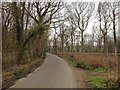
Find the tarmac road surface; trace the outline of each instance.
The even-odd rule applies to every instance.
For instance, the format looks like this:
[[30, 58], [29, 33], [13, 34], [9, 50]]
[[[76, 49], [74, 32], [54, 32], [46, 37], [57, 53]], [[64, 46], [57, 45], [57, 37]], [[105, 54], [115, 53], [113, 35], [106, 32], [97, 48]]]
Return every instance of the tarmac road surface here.
[[47, 53], [45, 61], [43, 65], [30, 74], [28, 76], [17, 81], [16, 84], [9, 88], [75, 88], [75, 84], [74, 75], [71, 69], [67, 63], [61, 58], [55, 55], [54, 55]]

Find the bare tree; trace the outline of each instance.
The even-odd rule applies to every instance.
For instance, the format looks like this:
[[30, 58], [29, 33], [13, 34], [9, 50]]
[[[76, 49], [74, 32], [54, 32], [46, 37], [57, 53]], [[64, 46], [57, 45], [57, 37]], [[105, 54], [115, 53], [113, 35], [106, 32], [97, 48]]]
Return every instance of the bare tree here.
[[84, 52], [84, 32], [86, 29], [91, 18], [94, 8], [94, 3], [89, 2], [91, 3], [83, 2], [76, 2], [72, 3], [69, 7], [68, 5], [67, 10], [69, 17], [69, 19], [73, 25], [74, 25], [80, 30], [81, 34], [81, 51]]
[[116, 27], [118, 23], [117, 24], [118, 20], [118, 17], [120, 13], [118, 10], [118, 3], [116, 2], [112, 2], [108, 4], [110, 8], [111, 14], [110, 16], [112, 23], [113, 34], [114, 40], [114, 52], [116, 56], [117, 54], [117, 40], [116, 31]]
[[75, 25], [74, 27], [71, 23], [70, 33], [71, 43], [71, 52], [75, 51], [74, 50], [75, 42], [75, 29], [76, 31]]
[[110, 18], [110, 14], [109, 7], [107, 2], [102, 2], [104, 3], [100, 2], [98, 8], [98, 18], [100, 25], [100, 29], [103, 35], [104, 49], [104, 53], [108, 55], [107, 41], [107, 35], [108, 31], [110, 28], [111, 23]]
[[[44, 0], [45, 1], [41, 0], [38, 2], [30, 3], [30, 7], [31, 7], [28, 11], [26, 8], [26, 11], [29, 15], [34, 21], [35, 24], [37, 24], [36, 27], [38, 24], [38, 28], [41, 23], [45, 25], [48, 25], [43, 27], [49, 27], [53, 18], [53, 16], [60, 8], [61, 10], [62, 2], [61, 0], [57, 2], [53, 1], [55, 0], [50, 1]], [[33, 33], [30, 34], [26, 39], [23, 45], [25, 47], [30, 40], [30, 39], [35, 37], [37, 33], [38, 34], [40, 35], [47, 29], [41, 29], [43, 30], [38, 29], [36, 32], [34, 29]], [[39, 32], [41, 33], [38, 33]]]
[[[1, 9], [2, 14], [1, 12], [2, 18], [2, 37], [4, 41], [2, 44], [3, 44], [3, 50], [7, 48], [7, 40], [5, 39], [7, 35], [8, 31], [8, 29], [9, 31], [11, 27], [11, 22], [10, 22], [12, 19], [10, 13], [10, 9], [6, 9], [9, 7], [9, 3], [4, 3], [6, 2], [2, 3], [3, 4], [5, 5], [2, 5], [2, 11]], [[10, 28], [9, 28], [9, 27], [10, 27]]]
[[[41, 0], [38, 2], [31, 3], [30, 7], [31, 5], [31, 10], [27, 10], [26, 8], [26, 10], [34, 21], [37, 23], [42, 22], [47, 23], [51, 23], [52, 18], [53, 20], [53, 16], [60, 8], [61, 10], [62, 2], [61, 0], [56, 2], [57, 1], [51, 0], [52, 1], [43, 0], [45, 1]], [[34, 13], [34, 9], [36, 12], [37, 13]]]
[[102, 51], [102, 38], [103, 40], [102, 31], [101, 33], [100, 29], [96, 28], [94, 30], [95, 38], [97, 43], [98, 49], [98, 51], [101, 55]]
[[59, 32], [57, 30], [58, 26], [57, 28], [55, 23], [53, 23], [53, 28], [55, 33], [54, 36], [53, 45], [54, 53], [57, 54], [58, 48], [58, 38]]

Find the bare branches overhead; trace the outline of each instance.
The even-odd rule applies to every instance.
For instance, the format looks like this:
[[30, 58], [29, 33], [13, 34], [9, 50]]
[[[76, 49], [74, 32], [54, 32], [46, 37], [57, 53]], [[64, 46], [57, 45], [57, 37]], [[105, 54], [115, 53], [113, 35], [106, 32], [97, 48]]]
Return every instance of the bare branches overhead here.
[[42, 0], [39, 2], [30, 3], [30, 4], [32, 8], [29, 10], [26, 9], [26, 10], [34, 21], [37, 23], [39, 22], [50, 23], [51, 23], [51, 21], [53, 17], [53, 16], [57, 11], [61, 9], [62, 5], [63, 2], [61, 0], [57, 1], [57, 2], [53, 0], [49, 1], [45, 0]]
[[69, 21], [71, 18], [72, 23], [76, 26], [81, 30], [84, 31], [87, 27], [89, 20], [90, 22], [90, 16], [91, 18], [94, 8], [94, 3], [80, 2], [75, 2], [73, 3], [69, 6], [67, 8], [67, 12], [69, 17]]

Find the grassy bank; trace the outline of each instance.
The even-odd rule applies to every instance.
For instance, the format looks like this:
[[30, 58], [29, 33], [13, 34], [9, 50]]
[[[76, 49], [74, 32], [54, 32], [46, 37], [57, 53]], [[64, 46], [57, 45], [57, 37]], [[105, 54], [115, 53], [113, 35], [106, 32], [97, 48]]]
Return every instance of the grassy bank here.
[[3, 85], [2, 83], [3, 88], [7, 88], [11, 86], [16, 80], [26, 76], [27, 75], [32, 72], [38, 67], [41, 66], [44, 61], [44, 60], [37, 59], [33, 61], [31, 61], [31, 62], [20, 65], [14, 65], [14, 66], [9, 68], [8, 70], [4, 71], [3, 72], [2, 79], [3, 79], [2, 81]]
[[118, 64], [117, 57], [112, 56], [108, 56], [96, 54], [82, 53], [74, 53], [68, 52], [66, 53], [59, 53], [58, 55], [63, 58], [69, 63], [74, 66], [74, 67], [78, 69], [80, 68], [85, 70], [89, 73], [86, 73], [89, 75], [85, 75], [89, 78], [88, 79], [84, 81], [86, 82], [88, 87], [99, 88], [112, 88], [117, 87], [118, 75]]

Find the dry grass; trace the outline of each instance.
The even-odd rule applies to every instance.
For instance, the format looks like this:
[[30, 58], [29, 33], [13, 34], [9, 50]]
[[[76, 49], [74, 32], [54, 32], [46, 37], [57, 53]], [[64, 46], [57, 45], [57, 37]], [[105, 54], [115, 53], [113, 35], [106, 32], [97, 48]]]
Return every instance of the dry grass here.
[[[18, 52], [9, 52], [7, 53], [3, 53], [2, 56], [2, 63], [3, 71], [5, 71], [14, 66], [17, 64]], [[24, 60], [25, 60], [24, 63], [26, 63], [27, 61], [27, 63], [32, 61], [33, 59], [32, 55], [30, 53], [26, 52], [25, 51]], [[34, 59], [36, 59], [35, 57]]]
[[88, 63], [89, 64], [95, 66], [99, 66], [97, 67], [101, 66], [99, 67], [104, 67], [113, 71], [118, 71], [118, 57], [113, 56], [109, 56], [103, 55], [92, 53], [85, 53], [71, 52], [65, 52], [64, 51], [63, 56], [67, 57], [71, 57], [71, 55], [74, 59], [75, 57], [75, 61], [76, 60]]
[[42, 64], [43, 62], [43, 60], [38, 59], [33, 61], [32, 61], [22, 65], [17, 66], [19, 65], [15, 65], [11, 67], [7, 70], [5, 71], [4, 69], [2, 77], [3, 78], [3, 82], [4, 82], [12, 78], [19, 76], [19, 75], [28, 71], [30, 71], [35, 68], [36, 68]]
[[[106, 82], [105, 82], [108, 87], [116, 87], [116, 83], [118, 79], [118, 57], [116, 57], [112, 55], [107, 56], [103, 54], [99, 55], [101, 54], [90, 53], [86, 53], [70, 52], [66, 52], [62, 53], [59, 53], [57, 54], [68, 59], [72, 59], [71, 58], [78, 61], [83, 62], [96, 67], [96, 66], [99, 67], [103, 67], [107, 69], [107, 72], [96, 72], [88, 70], [85, 71], [88, 72], [87, 74], [85, 73], [87, 77], [88, 78], [89, 78], [93, 77], [94, 80], [94, 77], [102, 77], [105, 78], [103, 77], [107, 78]], [[87, 84], [88, 86], [86, 87], [89, 87], [89, 84]]]

